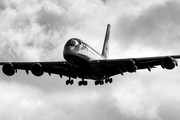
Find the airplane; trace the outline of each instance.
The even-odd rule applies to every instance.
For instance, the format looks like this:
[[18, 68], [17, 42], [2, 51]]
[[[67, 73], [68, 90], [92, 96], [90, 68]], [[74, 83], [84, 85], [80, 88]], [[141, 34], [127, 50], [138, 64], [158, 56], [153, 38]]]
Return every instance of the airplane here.
[[108, 59], [108, 55], [109, 47], [108, 47], [110, 32], [110, 24], [108, 24], [107, 27], [103, 46], [102, 53], [102, 54], [99, 53], [83, 41], [77, 38], [72, 38], [67, 41], [64, 47], [63, 54], [65, 61], [61, 61], [39, 62], [0, 62], [0, 65], [2, 65], [2, 70], [5, 75], [10, 76], [15, 75], [13, 74], [17, 73], [17, 69], [24, 70], [25, 70], [28, 75], [30, 70], [32, 74], [36, 76], [41, 76], [45, 73], [48, 73], [50, 77], [52, 73], [53, 74], [58, 74], [62, 79], [62, 76], [66, 76], [69, 78], [66, 82], [66, 85], [72, 85], [74, 82], [73, 78], [74, 79], [80, 78], [81, 79], [78, 83], [79, 86], [84, 86], [88, 85], [88, 82], [84, 79], [89, 79], [94, 80], [95, 85], [101, 85], [114, 82], [113, 81], [112, 76], [120, 74], [123, 75], [127, 72], [131, 73], [135, 73], [137, 70], [146, 69], [150, 71], [151, 71], [152, 68], [156, 68], [156, 66], [160, 66], [164, 69], [166, 69], [170, 70], [178, 66], [178, 62], [179, 61], [175, 60], [180, 58], [180, 55], [163, 56], [151, 57], [133, 58], [115, 59]]

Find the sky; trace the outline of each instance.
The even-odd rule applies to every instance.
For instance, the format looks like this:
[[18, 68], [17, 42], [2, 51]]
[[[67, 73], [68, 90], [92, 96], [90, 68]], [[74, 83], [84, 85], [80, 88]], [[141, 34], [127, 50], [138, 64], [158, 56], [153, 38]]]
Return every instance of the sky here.
[[[0, 61], [57, 61], [63, 61], [63, 47], [67, 40], [73, 37], [80, 38], [98, 51], [101, 52], [107, 23], [111, 24], [110, 49], [109, 55], [111, 59], [119, 58], [142, 57], [180, 54], [180, 33], [180, 2], [176, 0], [87, 0], [20, 0], [0, 0]], [[31, 74], [26, 76], [26, 71], [18, 70], [18, 73], [11, 77], [6, 76], [0, 71], [0, 119], [7, 120], [30, 120], [34, 119], [47, 120], [55, 120], [59, 119], [64, 120], [97, 120], [101, 119], [108, 120], [167, 120], [171, 119], [176, 120], [180, 119], [179, 110], [180, 112], [180, 81], [179, 66], [172, 70], [163, 70], [160, 66], [150, 72], [147, 70], [141, 70], [136, 73], [127, 73], [123, 76], [119, 75], [113, 77], [114, 83], [101, 86], [95, 86], [93, 81], [89, 80], [89, 85], [84, 87], [77, 86], [79, 79], [75, 80], [74, 86], [66, 86], [65, 81], [69, 78], [65, 77], [61, 78], [56, 75], [49, 76], [46, 74], [40, 77], [36, 77]]]

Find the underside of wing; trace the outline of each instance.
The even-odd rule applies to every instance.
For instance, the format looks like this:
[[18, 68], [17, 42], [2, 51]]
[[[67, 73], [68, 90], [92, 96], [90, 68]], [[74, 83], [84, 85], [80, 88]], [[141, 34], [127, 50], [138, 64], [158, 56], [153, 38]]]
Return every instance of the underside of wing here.
[[91, 63], [92, 67], [98, 71], [99, 71], [105, 75], [109, 77], [115, 75], [119, 74], [123, 75], [126, 72], [131, 72], [129, 73], [136, 72], [138, 70], [142, 69], [146, 69], [150, 71], [151, 71], [152, 68], [157, 68], [155, 67], [159, 65], [164, 69], [169, 69], [169, 70], [174, 68], [179, 65], [176, 59], [180, 58], [180, 55], [175, 55], [173, 56], [163, 56], [153, 57], [135, 58], [119, 59], [101, 60], [97, 60], [91, 61]]
[[[53, 74], [57, 74], [61, 76], [61, 77], [64, 76], [75, 78], [77, 77], [71, 70], [71, 66], [72, 66], [69, 62], [64, 61], [60, 62], [1, 62], [0, 65], [2, 65], [2, 69], [3, 73], [9, 76], [10, 76], [14, 75], [17, 71], [18, 69], [23, 70], [25, 70], [28, 75], [30, 70], [32, 74], [36, 76], [40, 76], [44, 74], [45, 72], [49, 74], [49, 75]], [[74, 66], [73, 68], [75, 68]]]

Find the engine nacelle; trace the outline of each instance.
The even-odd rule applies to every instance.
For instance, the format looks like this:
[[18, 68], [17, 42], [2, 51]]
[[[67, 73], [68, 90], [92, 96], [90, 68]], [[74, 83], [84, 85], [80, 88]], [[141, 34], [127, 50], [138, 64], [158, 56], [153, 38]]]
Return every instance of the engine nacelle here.
[[31, 66], [31, 71], [33, 75], [38, 76], [42, 76], [44, 73], [42, 65], [40, 63], [36, 63]]
[[3, 73], [8, 76], [11, 76], [15, 74], [15, 70], [13, 64], [11, 63], [7, 63], [3, 65], [2, 68]]
[[171, 57], [168, 56], [168, 57], [163, 58], [162, 63], [162, 67], [168, 69], [173, 69], [176, 65], [177, 63], [175, 59]]
[[125, 70], [126, 71], [132, 73], [132, 72], [136, 72], [137, 68], [137, 66], [136, 66], [134, 61], [130, 59], [130, 60], [125, 61], [123, 65], [123, 66]]

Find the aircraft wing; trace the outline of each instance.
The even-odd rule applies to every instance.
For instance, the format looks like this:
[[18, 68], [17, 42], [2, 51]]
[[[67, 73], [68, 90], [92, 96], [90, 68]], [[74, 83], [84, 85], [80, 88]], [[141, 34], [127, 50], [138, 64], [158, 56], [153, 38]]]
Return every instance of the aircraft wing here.
[[178, 66], [177, 62], [179, 61], [175, 60], [180, 58], [180, 55], [174, 55], [172, 56], [166, 56], [150, 57], [136, 58], [118, 59], [111, 59], [99, 60], [95, 60], [91, 61], [91, 66], [96, 70], [98, 70], [102, 72], [107, 76], [109, 77], [115, 75], [119, 74], [123, 75], [123, 73], [128, 72], [136, 72], [138, 70], [142, 69], [146, 69], [150, 71], [151, 71], [152, 68], [156, 68], [156, 66], [160, 65], [164, 70], [164, 68], [168, 69], [172, 69], [176, 66]]
[[[71, 64], [69, 62], [63, 61], [57, 61], [52, 62], [0, 62], [0, 65], [3, 65], [3, 68], [2, 69], [5, 74], [10, 76], [17, 72], [17, 69], [24, 70], [25, 70], [28, 75], [29, 73], [29, 71], [33, 69], [33, 71], [34, 75], [39, 76], [40, 76], [45, 72], [49, 73], [49, 75], [53, 74], [57, 74], [61, 76], [60, 77], [64, 76], [73, 77], [71, 78], [76, 78], [76, 75], [72, 72], [70, 71], [71, 67]], [[74, 68], [76, 67], [75, 65]]]

